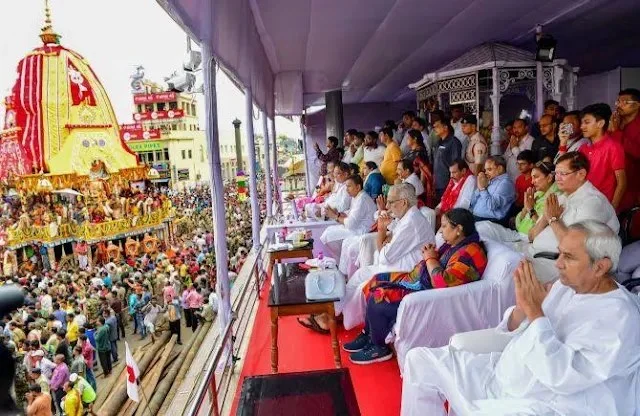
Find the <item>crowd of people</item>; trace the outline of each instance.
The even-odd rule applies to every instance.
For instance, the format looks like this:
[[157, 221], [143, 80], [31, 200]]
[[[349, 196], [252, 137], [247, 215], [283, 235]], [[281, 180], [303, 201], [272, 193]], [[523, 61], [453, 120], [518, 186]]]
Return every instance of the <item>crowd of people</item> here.
[[[98, 254], [90, 265], [76, 249], [77, 264], [71, 268], [61, 268], [54, 262], [45, 265], [34, 251], [36, 268], [15, 270], [0, 277], [0, 285], [20, 285], [25, 293], [25, 306], [1, 319], [0, 339], [13, 355], [17, 368], [14, 388], [16, 401], [26, 409], [28, 415], [64, 414], [73, 416], [93, 412], [92, 405], [98, 394], [101, 377], [109, 377], [115, 364], [120, 360], [124, 339], [132, 340], [134, 335], [143, 339], [149, 337], [156, 343], [158, 332], [166, 330], [178, 335], [177, 342], [181, 344], [183, 331], [195, 331], [202, 321], [212, 321], [217, 312], [216, 276], [214, 238], [211, 228], [211, 188], [205, 186], [181, 192], [166, 190], [146, 195], [170, 200], [180, 216], [191, 223], [170, 242], [158, 240], [157, 249], [147, 253], [137, 240], [128, 239], [122, 256], [116, 261], [111, 257], [101, 258]], [[250, 221], [244, 221], [251, 201], [238, 201], [234, 189], [230, 186], [225, 189], [225, 197], [230, 278], [232, 283], [247, 257], [251, 241]]]
[[[365, 325], [358, 337], [342, 346], [354, 364], [368, 364], [392, 359], [393, 351], [387, 342], [403, 298], [415, 292], [464, 285], [482, 279], [489, 260], [485, 241], [497, 241], [525, 255], [514, 277], [516, 305], [506, 311], [504, 321], [496, 331], [509, 334], [510, 341], [501, 356], [443, 349], [415, 348], [405, 362], [402, 415], [445, 415], [445, 399], [454, 411], [484, 414], [634, 414], [638, 399], [635, 388], [639, 376], [640, 308], [639, 298], [618, 284], [615, 273], [621, 256], [620, 215], [640, 203], [640, 182], [632, 181], [640, 163], [640, 90], [626, 89], [620, 92], [613, 110], [605, 103], [592, 104], [579, 111], [566, 112], [555, 100], [546, 101], [543, 113], [535, 123], [524, 118], [508, 122], [499, 143], [479, 133], [476, 117], [453, 106], [450, 115], [438, 110], [428, 113], [429, 123], [410, 111], [404, 113], [399, 127], [389, 120], [380, 131], [346, 132], [342, 149], [336, 136], [327, 138], [326, 151], [315, 145], [322, 175], [313, 196], [298, 200], [306, 215], [334, 220], [320, 239], [348, 279], [345, 297], [335, 305], [346, 329]], [[312, 315], [298, 320], [306, 329], [328, 334], [328, 316]]]

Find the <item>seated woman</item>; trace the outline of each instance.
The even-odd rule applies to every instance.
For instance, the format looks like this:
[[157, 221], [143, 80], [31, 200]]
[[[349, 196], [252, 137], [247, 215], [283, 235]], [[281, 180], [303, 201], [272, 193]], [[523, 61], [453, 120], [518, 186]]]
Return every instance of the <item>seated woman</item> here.
[[485, 247], [476, 231], [473, 215], [468, 210], [456, 208], [443, 214], [441, 230], [445, 243], [437, 250], [434, 245], [426, 245], [422, 250], [423, 260], [410, 272], [399, 273], [395, 272], [375, 274], [362, 290], [366, 301], [366, 312], [365, 327], [362, 333], [353, 341], [343, 345], [344, 350], [351, 353], [350, 360], [357, 364], [366, 364], [388, 360], [394, 355], [385, 342], [386, 337], [395, 324], [397, 312], [401, 301], [405, 296], [417, 291], [452, 287], [476, 281], [480, 279], [487, 265], [487, 255]]
[[544, 209], [544, 204], [548, 196], [552, 194], [559, 194], [560, 191], [555, 183], [554, 165], [547, 162], [537, 162], [534, 166], [531, 172], [531, 177], [533, 186], [526, 191], [524, 197], [524, 206], [515, 219], [516, 230], [509, 229], [498, 224], [487, 221], [478, 222], [476, 225], [478, 232], [483, 240], [489, 239], [505, 243], [513, 243], [521, 241], [529, 242], [529, 233], [537, 221], [542, 217]]
[[432, 208], [435, 206], [435, 195], [434, 180], [427, 150], [425, 146], [422, 134], [419, 130], [413, 129], [408, 131], [408, 137], [407, 141], [410, 151], [405, 155], [404, 159], [410, 161], [413, 165], [413, 170], [420, 180], [425, 191], [418, 193], [419, 208], [425, 206]]
[[380, 195], [382, 194], [382, 189], [384, 184], [386, 183], [380, 172], [376, 163], [372, 161], [364, 163], [363, 174], [365, 179], [364, 182], [364, 190], [374, 201]]

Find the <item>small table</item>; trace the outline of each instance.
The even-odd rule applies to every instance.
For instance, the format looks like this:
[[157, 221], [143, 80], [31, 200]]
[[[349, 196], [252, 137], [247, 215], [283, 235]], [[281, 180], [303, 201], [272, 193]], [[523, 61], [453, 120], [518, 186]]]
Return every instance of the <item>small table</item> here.
[[327, 370], [248, 377], [243, 381], [241, 396], [237, 410], [236, 416], [268, 416], [276, 414], [283, 416], [291, 416], [303, 414], [317, 416], [361, 416], [348, 369]]
[[328, 313], [329, 319], [329, 325], [335, 364], [337, 368], [341, 368], [341, 360], [336, 328], [334, 304], [340, 298], [328, 299], [319, 301], [307, 300], [305, 292], [305, 278], [309, 272], [299, 268], [299, 263], [291, 263], [285, 264], [277, 263], [272, 271], [273, 281], [269, 297], [268, 305], [271, 309], [271, 365], [273, 374], [278, 372], [278, 318], [282, 316], [291, 316]]
[[268, 251], [270, 258], [270, 269], [273, 270], [274, 263], [280, 263], [282, 259], [303, 258], [309, 259], [313, 258], [313, 238], [308, 240], [302, 240], [303, 243], [305, 241], [309, 243], [303, 247], [288, 249], [281, 249], [279, 250], [270, 248]]
[[322, 229], [334, 225], [340, 224], [334, 220], [314, 220], [302, 221], [298, 220], [296, 221], [291, 221], [276, 223], [269, 224], [265, 227], [267, 232], [267, 236], [270, 242], [273, 236], [276, 231], [286, 228], [293, 230], [298, 228], [311, 229]]

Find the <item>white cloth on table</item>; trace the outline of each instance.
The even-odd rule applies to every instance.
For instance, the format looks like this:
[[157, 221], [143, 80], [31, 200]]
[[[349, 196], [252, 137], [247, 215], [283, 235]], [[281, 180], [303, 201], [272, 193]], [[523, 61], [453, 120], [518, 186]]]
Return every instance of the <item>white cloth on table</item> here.
[[[510, 333], [513, 337], [502, 352], [479, 354], [457, 350], [449, 346], [438, 348], [415, 348], [408, 353], [405, 364], [402, 399], [402, 416], [425, 415], [445, 415], [444, 400], [448, 400], [450, 408], [456, 415], [583, 415], [587, 416], [636, 414], [640, 368], [640, 300], [622, 288], [603, 294], [581, 295], [557, 281], [543, 303], [544, 316], [531, 323], [525, 320], [518, 329]], [[513, 307], [505, 312], [504, 317], [497, 329], [500, 333], [507, 333], [507, 323]]]
[[[565, 226], [588, 220], [595, 220], [606, 224], [617, 234], [620, 226], [615, 210], [606, 197], [587, 180], [583, 185], [570, 195], [563, 194], [558, 197], [560, 204], [565, 208], [560, 218]], [[558, 277], [558, 273], [553, 260], [534, 258], [535, 254], [543, 252], [558, 253], [558, 240], [551, 227], [547, 226], [544, 230], [540, 232], [528, 247], [528, 257], [532, 260], [535, 272], [541, 280], [552, 280]]]
[[365, 309], [362, 288], [375, 274], [385, 272], [409, 272], [421, 261], [421, 247], [427, 243], [435, 243], [435, 238], [432, 226], [416, 206], [409, 209], [402, 218], [398, 219], [392, 233], [391, 241], [380, 250], [375, 252], [373, 265], [360, 268], [348, 279], [345, 297], [335, 305], [336, 313], [343, 312], [343, 323], [346, 329], [350, 329], [364, 322]]
[[401, 182], [406, 183], [413, 185], [411, 186], [413, 186], [415, 190], [416, 196], [421, 196], [424, 192], [424, 187], [420, 179], [415, 173], [410, 173], [412, 174]]

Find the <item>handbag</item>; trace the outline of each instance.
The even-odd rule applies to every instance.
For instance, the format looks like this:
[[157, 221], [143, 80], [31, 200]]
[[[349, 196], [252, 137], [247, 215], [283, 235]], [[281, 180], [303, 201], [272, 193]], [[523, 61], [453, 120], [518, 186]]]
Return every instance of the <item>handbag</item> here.
[[344, 275], [335, 269], [329, 269], [327, 270], [323, 270], [313, 271], [308, 274], [305, 279], [305, 294], [307, 299], [312, 300], [340, 299], [345, 296], [346, 280]]

